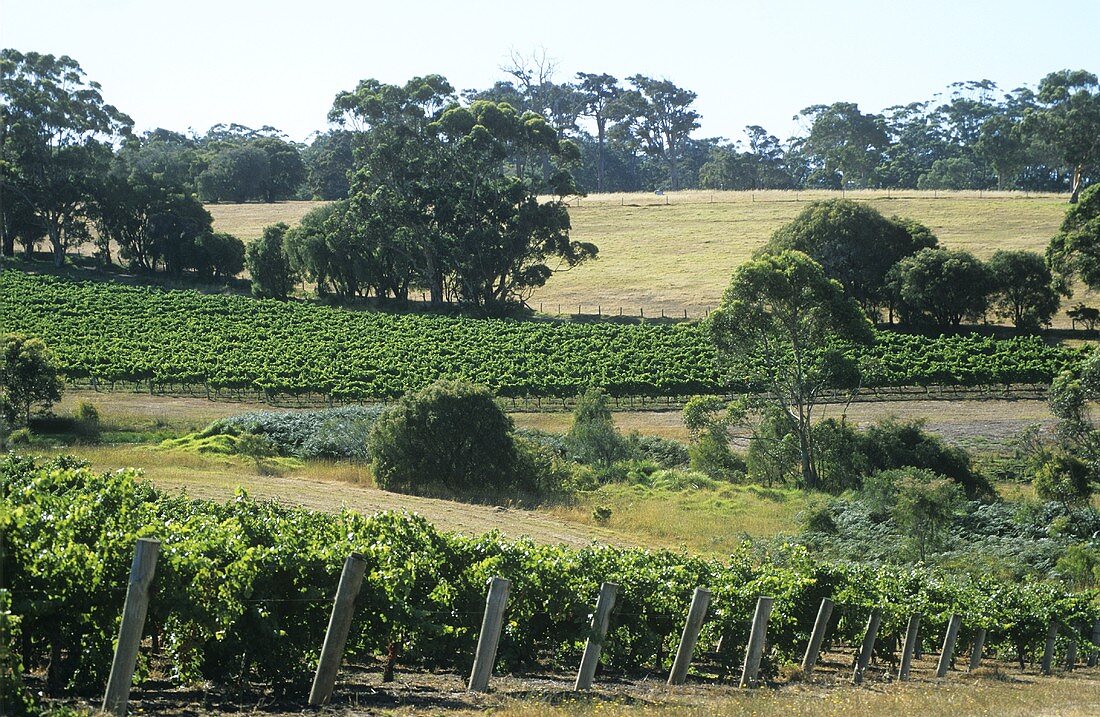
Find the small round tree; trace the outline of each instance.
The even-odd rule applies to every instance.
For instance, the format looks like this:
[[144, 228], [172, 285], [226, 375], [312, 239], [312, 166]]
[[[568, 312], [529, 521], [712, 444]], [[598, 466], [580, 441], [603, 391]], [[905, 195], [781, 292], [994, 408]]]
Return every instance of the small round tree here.
[[1089, 468], [1082, 460], [1065, 453], [1054, 453], [1045, 459], [1036, 471], [1033, 484], [1040, 499], [1062, 503], [1067, 508], [1087, 504], [1093, 494]]
[[284, 222], [265, 227], [262, 237], [247, 246], [247, 267], [252, 279], [252, 293], [258, 297], [265, 298], [286, 299], [292, 290], [298, 278], [292, 266], [285, 247], [285, 237], [289, 227]]
[[53, 358], [42, 340], [18, 334], [6, 334], [0, 337], [0, 411], [9, 422], [26, 424], [29, 419], [32, 407], [37, 403], [46, 409], [61, 398], [62, 386]]
[[614, 424], [608, 401], [608, 394], [601, 388], [590, 388], [578, 396], [573, 416], [573, 422], [568, 437], [568, 444], [576, 457], [580, 462], [609, 466], [617, 460], [625, 459], [629, 453], [627, 444]]
[[513, 422], [497, 404], [488, 389], [461, 382], [439, 381], [421, 390], [408, 394], [379, 417], [372, 428], [369, 444], [369, 452], [376, 481], [381, 488], [403, 492], [421, 492], [425, 487], [434, 486], [461, 492], [491, 490], [510, 486], [516, 475], [517, 453], [513, 437]]

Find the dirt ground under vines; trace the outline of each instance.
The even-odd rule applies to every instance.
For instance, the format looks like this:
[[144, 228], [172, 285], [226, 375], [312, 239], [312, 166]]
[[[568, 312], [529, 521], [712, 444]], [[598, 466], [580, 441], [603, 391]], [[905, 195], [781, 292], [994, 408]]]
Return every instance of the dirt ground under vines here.
[[[467, 693], [465, 676], [456, 672], [397, 671], [394, 682], [382, 683], [380, 665], [355, 665], [342, 669], [331, 703], [323, 713], [347, 717], [382, 714], [421, 714], [491, 712], [499, 714], [657, 714], [852, 715], [938, 715], [995, 714], [1001, 717], [1016, 715], [1100, 715], [1100, 668], [1079, 668], [1072, 672], [1063, 670], [1050, 677], [1040, 676], [1033, 665], [1021, 673], [1017, 666], [990, 660], [974, 674], [953, 669], [944, 680], [934, 679], [935, 654], [914, 661], [910, 682], [895, 682], [896, 666], [887, 660], [870, 666], [861, 687], [851, 685], [853, 657], [849, 650], [824, 654], [809, 682], [790, 670], [756, 690], [737, 689], [738, 674], [717, 675], [705, 660], [700, 666], [704, 674], [693, 675], [685, 686], [667, 687], [665, 672], [629, 676], [598, 674], [594, 690], [580, 695], [572, 690], [572, 674], [494, 675], [488, 694]], [[299, 693], [277, 698], [261, 689], [235, 690], [205, 686], [179, 688], [155, 675], [131, 693], [130, 714], [208, 717], [219, 715], [275, 715], [316, 713], [306, 705], [307, 685]], [[67, 698], [50, 702], [94, 710], [99, 706], [95, 700]]]

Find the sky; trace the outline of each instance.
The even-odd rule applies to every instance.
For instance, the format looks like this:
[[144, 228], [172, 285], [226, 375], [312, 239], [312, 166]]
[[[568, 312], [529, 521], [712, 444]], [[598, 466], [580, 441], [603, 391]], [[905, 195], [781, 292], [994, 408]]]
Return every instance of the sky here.
[[1006, 90], [1037, 83], [1047, 72], [1069, 68], [1100, 72], [1100, 0], [1070, 0], [1048, 5], [1012, 0], [845, 0], [700, 1], [491, 2], [487, 0], [360, 2], [253, 0], [0, 0], [0, 46], [73, 57], [102, 88], [105, 99], [133, 118], [138, 132], [157, 127], [201, 132], [217, 122], [275, 126], [299, 142], [327, 127], [326, 116], [335, 95], [367, 77], [395, 84], [428, 72], [443, 74], [459, 89], [482, 88], [505, 76], [501, 69], [513, 51], [528, 55], [541, 49], [558, 63], [557, 81], [570, 80], [577, 71], [607, 73], [623, 78], [638, 73], [668, 79], [697, 93], [702, 126], [695, 136], [740, 139], [745, 125], [757, 124], [783, 139], [801, 129], [792, 117], [809, 105], [850, 100], [866, 112], [934, 97], [954, 81], [990, 79]]

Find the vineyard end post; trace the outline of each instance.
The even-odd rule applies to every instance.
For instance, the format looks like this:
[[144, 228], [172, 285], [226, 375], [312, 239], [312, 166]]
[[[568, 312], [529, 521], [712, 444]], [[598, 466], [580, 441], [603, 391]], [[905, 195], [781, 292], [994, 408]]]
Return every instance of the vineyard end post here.
[[609, 627], [610, 617], [617, 595], [618, 585], [614, 583], [602, 583], [590, 626], [590, 634], [586, 642], [575, 685], [575, 691], [587, 690], [591, 688], [602, 648]]
[[486, 601], [486, 607], [476, 649], [475, 658], [468, 686], [469, 692], [483, 692], [487, 691], [495, 660], [506, 606], [511, 585], [510, 581], [499, 577], [493, 577], [488, 581], [489, 585]]
[[1087, 662], [1088, 667], [1095, 667], [1100, 657], [1100, 619], [1096, 619], [1093, 624], [1090, 641], [1091, 643], [1089, 656]]
[[898, 674], [898, 680], [903, 681], [908, 680], [912, 662], [919, 640], [919, 630], [922, 616], [916, 613], [910, 616], [907, 627]]
[[961, 626], [962, 616], [954, 612], [949, 621], [936, 671], [936, 677], [941, 678], [945, 677], [952, 661], [959, 630]]
[[667, 683], [671, 686], [684, 684], [688, 671], [693, 653], [705, 618], [711, 595], [710, 591], [698, 586], [694, 592], [681, 638]]
[[154, 576], [160, 544], [156, 539], [142, 538], [137, 540], [124, 605], [118, 640], [101, 711], [121, 717], [126, 716], [132, 681], [149, 603], [149, 589]]
[[858, 685], [862, 683], [865, 671], [869, 664], [873, 654], [874, 646], [881, 621], [882, 613], [881, 608], [873, 608], [869, 616], [864, 637], [853, 674], [853, 684]]
[[833, 601], [828, 598], [823, 598], [817, 615], [811, 636], [802, 664], [802, 670], [804, 677], [809, 677], [817, 661], [826, 632], [834, 605]]
[[331, 614], [308, 703], [312, 707], [319, 707], [327, 703], [331, 696], [353, 618], [355, 601], [362, 585], [366, 564], [364, 557], [357, 553], [353, 553], [345, 561], [339, 582]]
[[750, 633], [741, 679], [739, 684], [740, 688], [753, 688], [757, 686], [760, 665], [766, 640], [767, 627], [774, 602], [773, 598], [762, 596], [758, 598]]

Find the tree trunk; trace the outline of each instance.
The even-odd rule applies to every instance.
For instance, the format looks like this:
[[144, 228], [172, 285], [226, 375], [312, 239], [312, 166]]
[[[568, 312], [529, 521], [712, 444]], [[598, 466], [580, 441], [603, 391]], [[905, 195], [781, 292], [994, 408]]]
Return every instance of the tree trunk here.
[[60, 228], [55, 225], [50, 225], [48, 232], [53, 252], [55, 266], [59, 268], [63, 266], [65, 258], [65, 250], [61, 235]]
[[601, 118], [597, 120], [598, 136], [597, 167], [597, 193], [603, 193], [605, 165], [604, 155], [605, 133], [605, 121]]
[[800, 418], [799, 435], [802, 473], [804, 486], [809, 489], [817, 488], [817, 475], [812, 460], [810, 435], [809, 434], [810, 428], [807, 422]]
[[1071, 188], [1071, 195], [1069, 201], [1070, 204], [1077, 204], [1081, 186], [1083, 170], [1083, 165], [1078, 164], [1074, 169]]

